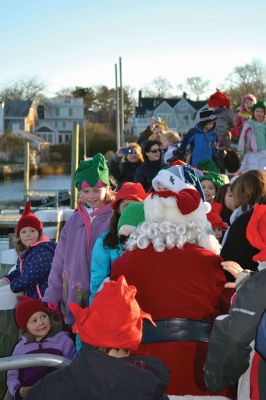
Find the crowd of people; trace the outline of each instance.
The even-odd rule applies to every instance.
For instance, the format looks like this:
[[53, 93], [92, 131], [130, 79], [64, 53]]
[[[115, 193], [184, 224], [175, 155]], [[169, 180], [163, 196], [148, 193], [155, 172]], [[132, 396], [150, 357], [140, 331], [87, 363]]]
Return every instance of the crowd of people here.
[[[79, 194], [78, 207], [65, 223], [57, 244], [43, 235], [42, 222], [33, 214], [28, 201], [16, 228], [16, 248], [18, 255], [16, 269], [0, 279], [0, 293], [9, 290], [19, 294], [14, 316], [21, 336], [12, 355], [27, 355], [38, 353], [61, 355], [72, 362], [68, 367], [55, 371], [51, 368], [37, 367], [9, 370], [7, 376], [9, 398], [30, 400], [73, 399], [195, 399], [261, 400], [266, 398], [265, 373], [266, 365], [266, 318], [263, 292], [266, 273], [266, 138], [265, 103], [251, 94], [244, 95], [239, 113], [235, 116], [230, 109], [230, 100], [225, 93], [217, 91], [209, 97], [208, 108], [200, 111], [198, 123], [181, 138], [179, 134], [170, 130], [162, 119], [152, 117], [149, 125], [137, 141], [119, 149], [109, 162], [99, 153], [90, 159], [81, 161], [75, 175], [75, 184]], [[231, 142], [238, 143], [239, 152], [231, 148]]]

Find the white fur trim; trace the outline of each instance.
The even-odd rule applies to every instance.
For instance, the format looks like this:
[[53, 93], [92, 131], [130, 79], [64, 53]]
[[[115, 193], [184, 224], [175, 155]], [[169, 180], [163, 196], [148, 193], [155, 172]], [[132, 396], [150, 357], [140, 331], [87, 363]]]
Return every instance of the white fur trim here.
[[172, 395], [168, 395], [169, 399], [172, 400], [182, 400], [180, 399], [188, 400], [231, 400], [227, 397], [221, 396], [200, 396], [186, 395], [182, 396]]
[[204, 205], [206, 212], [207, 215], [211, 210], [212, 208], [210, 203], [206, 201], [204, 201]]
[[161, 170], [155, 177], [152, 181], [152, 185], [155, 190], [165, 190], [161, 188], [163, 187], [167, 189], [176, 192], [178, 192], [184, 189], [189, 188], [193, 188], [195, 191], [195, 188], [191, 185], [185, 183], [178, 177], [167, 170]]
[[118, 236], [119, 235], [129, 236], [136, 228], [136, 227], [137, 226], [129, 225], [126, 224], [121, 226], [118, 232]]
[[201, 248], [202, 247], [213, 252], [217, 255], [219, 255], [221, 250], [221, 246], [215, 236], [211, 234], [210, 234], [206, 236], [202, 236], [202, 239], [201, 237], [198, 244]]

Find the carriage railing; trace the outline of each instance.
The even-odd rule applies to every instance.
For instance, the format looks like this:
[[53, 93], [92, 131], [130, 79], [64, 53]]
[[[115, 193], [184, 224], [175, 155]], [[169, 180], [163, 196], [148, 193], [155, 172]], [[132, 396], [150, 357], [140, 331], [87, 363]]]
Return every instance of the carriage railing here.
[[43, 367], [62, 368], [70, 365], [71, 361], [63, 357], [49, 354], [45, 354], [20, 355], [0, 358], [0, 371], [6, 371], [12, 369], [18, 369], [36, 367]]

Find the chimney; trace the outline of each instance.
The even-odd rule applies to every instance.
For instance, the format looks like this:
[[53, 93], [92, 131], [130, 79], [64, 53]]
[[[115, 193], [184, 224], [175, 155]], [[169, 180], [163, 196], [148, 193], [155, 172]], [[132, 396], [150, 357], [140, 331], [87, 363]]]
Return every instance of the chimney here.
[[187, 93], [185, 92], [183, 92], [183, 96], [182, 97], [186, 99], [187, 97]]
[[139, 107], [141, 107], [141, 105], [142, 92], [140, 89], [139, 91], [139, 97], [138, 101], [139, 105], [138, 103]]

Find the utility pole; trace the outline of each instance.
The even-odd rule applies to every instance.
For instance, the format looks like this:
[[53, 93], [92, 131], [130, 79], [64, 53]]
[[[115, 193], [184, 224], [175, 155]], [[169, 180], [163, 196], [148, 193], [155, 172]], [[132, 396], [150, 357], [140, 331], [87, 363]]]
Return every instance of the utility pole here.
[[120, 56], [119, 59], [119, 63], [120, 81], [120, 124], [121, 138], [121, 142], [122, 146], [124, 145], [125, 141], [124, 122], [124, 98], [123, 93], [122, 74], [122, 60]]
[[24, 199], [25, 201], [28, 200], [29, 195], [29, 191], [30, 171], [30, 145], [29, 134], [28, 132], [24, 132], [26, 133], [24, 149]]
[[87, 157], [86, 153], [87, 154], [86, 138], [86, 113], [84, 110], [84, 119], [83, 123], [84, 127], [83, 130], [84, 128], [84, 155], [83, 157], [85, 161]]
[[117, 64], [115, 64], [115, 81], [116, 99], [116, 136], [117, 150], [121, 147], [121, 143], [120, 126], [119, 107], [119, 90], [118, 85], [117, 68]]
[[75, 186], [75, 173], [79, 163], [79, 127], [80, 129], [79, 124], [75, 124], [74, 127], [72, 134], [72, 139], [71, 160], [71, 208], [74, 209], [77, 207], [77, 190]]

